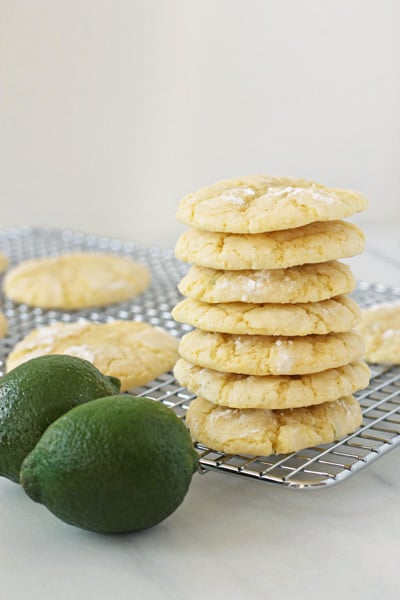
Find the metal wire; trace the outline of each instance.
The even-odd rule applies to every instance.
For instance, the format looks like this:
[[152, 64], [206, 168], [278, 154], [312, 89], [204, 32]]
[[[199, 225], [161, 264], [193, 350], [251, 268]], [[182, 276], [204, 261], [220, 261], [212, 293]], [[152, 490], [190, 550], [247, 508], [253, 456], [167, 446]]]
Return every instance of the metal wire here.
[[[142, 246], [130, 242], [71, 231], [26, 227], [0, 232], [0, 250], [8, 256], [12, 265], [33, 257], [50, 256], [72, 251], [108, 252], [131, 257], [148, 266], [152, 272], [152, 285], [146, 293], [132, 300], [106, 307], [71, 312], [40, 309], [14, 303], [0, 295], [0, 309], [9, 320], [9, 333], [0, 343], [0, 376], [3, 372], [5, 359], [16, 343], [32, 329], [58, 321], [70, 322], [85, 319], [104, 323], [116, 319], [133, 319], [161, 326], [178, 338], [192, 328], [175, 322], [169, 313], [181, 297], [176, 286], [188, 268], [174, 258], [172, 250]], [[214, 451], [197, 444], [202, 472], [210, 470], [251, 478], [292, 489], [314, 489], [333, 485], [349, 477], [393, 449], [400, 445], [400, 367], [371, 365], [372, 375], [369, 387], [357, 394], [363, 411], [363, 424], [357, 431], [335, 443], [323, 445], [287, 455], [260, 457], [229, 455]], [[193, 396], [178, 384], [171, 373], [167, 373], [148, 384], [127, 392], [136, 395], [145, 395], [170, 407], [183, 420]], [[378, 302], [399, 300], [400, 288], [360, 282], [353, 296], [363, 307]]]

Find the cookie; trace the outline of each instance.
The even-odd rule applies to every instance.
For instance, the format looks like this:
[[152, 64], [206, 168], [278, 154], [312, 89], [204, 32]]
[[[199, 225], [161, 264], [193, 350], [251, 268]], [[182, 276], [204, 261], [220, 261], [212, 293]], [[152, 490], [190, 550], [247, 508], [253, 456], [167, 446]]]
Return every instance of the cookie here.
[[298, 266], [282, 269], [230, 271], [219, 270], [193, 265], [177, 287], [184, 296], [197, 300], [210, 303], [242, 302], [263, 303], [289, 303], [316, 302], [336, 296], [350, 293], [354, 290], [356, 282], [349, 267], [343, 263], [336, 261]]
[[18, 343], [7, 359], [6, 368], [8, 372], [18, 365], [34, 357], [46, 354], [65, 354], [79, 357], [90, 361], [104, 374], [117, 377], [121, 380], [121, 392], [145, 384], [173, 367], [178, 357], [177, 350], [178, 340], [162, 329], [140, 322], [119, 320], [102, 324], [84, 321], [69, 323], [57, 322], [51, 325], [34, 330]]
[[205, 331], [238, 334], [264, 335], [303, 336], [314, 334], [324, 334], [349, 331], [359, 322], [361, 311], [356, 302], [347, 296], [338, 297], [318, 302], [291, 304], [267, 304], [235, 303], [211, 304], [191, 299], [186, 299], [177, 304], [172, 311], [173, 318], [177, 321], [186, 323]]
[[383, 303], [374, 305], [362, 311], [362, 318], [358, 328], [365, 340], [365, 352], [364, 356], [366, 360], [372, 363], [393, 364], [400, 364], [400, 302], [394, 302], [390, 303]]
[[189, 229], [180, 236], [175, 247], [175, 254], [177, 258], [183, 261], [214, 269], [233, 270], [258, 269], [280, 269], [307, 263], [318, 263], [353, 256], [362, 252], [365, 242], [365, 237], [361, 230], [352, 224], [341, 221], [318, 222], [293, 229], [260, 234], [244, 235], [211, 232]]
[[0, 252], [0, 273], [2, 273], [7, 267], [9, 263], [8, 264], [8, 259], [4, 254]]
[[266, 409], [234, 409], [215, 405], [200, 397], [192, 401], [187, 412], [186, 421], [194, 440], [214, 450], [230, 454], [257, 455], [285, 454], [321, 444], [330, 443], [356, 430], [362, 424], [362, 415], [359, 403], [351, 395], [340, 399], [309, 407], [273, 411]]
[[309, 375], [295, 376], [252, 376], [221, 372], [194, 366], [181, 358], [175, 365], [174, 374], [179, 384], [187, 388], [191, 393], [204, 398], [212, 403], [232, 408], [249, 408], [280, 409], [295, 408], [320, 404], [328, 401], [332, 401], [351, 394], [368, 386], [371, 371], [363, 361], [359, 360], [344, 366]]
[[148, 287], [150, 280], [150, 275], [147, 268], [130, 259], [110, 254], [84, 253], [72, 253], [49, 258], [40, 258], [24, 261], [7, 273], [4, 282], [4, 293], [15, 302], [43, 308], [75, 310], [89, 307], [100, 306], [123, 301], [143, 292]]
[[196, 329], [183, 336], [179, 345], [180, 356], [187, 361], [195, 365], [223, 372], [262, 376], [267, 375], [298, 375], [309, 374], [341, 366], [354, 361], [362, 356], [364, 348], [362, 336], [355, 330], [344, 333], [298, 337], [283, 337], [248, 335], [236, 335], [206, 332]]
[[4, 337], [7, 334], [8, 330], [8, 322], [6, 318], [3, 313], [0, 312], [0, 338]]
[[182, 199], [177, 209], [177, 219], [190, 226], [209, 231], [251, 234], [295, 228], [317, 221], [329, 221], [342, 219], [367, 208], [368, 203], [365, 197], [356, 191], [326, 187], [318, 183], [289, 177], [272, 177], [264, 175], [255, 175], [246, 177], [220, 181], [189, 194]]

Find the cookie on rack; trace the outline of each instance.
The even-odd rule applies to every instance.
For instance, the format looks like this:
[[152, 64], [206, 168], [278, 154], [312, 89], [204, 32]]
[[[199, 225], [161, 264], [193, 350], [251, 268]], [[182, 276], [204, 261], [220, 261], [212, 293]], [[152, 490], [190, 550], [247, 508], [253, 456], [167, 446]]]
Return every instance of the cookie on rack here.
[[163, 329], [142, 322], [119, 320], [103, 323], [81, 321], [70, 323], [57, 322], [51, 325], [39, 328], [31, 332], [17, 344], [7, 359], [6, 366], [7, 371], [32, 358], [46, 354], [65, 354], [79, 357], [90, 361], [104, 374], [117, 377], [121, 380], [121, 392], [144, 384], [170, 370], [178, 358], [178, 340]]
[[357, 255], [364, 249], [365, 237], [362, 231], [353, 224], [342, 221], [331, 221], [327, 222], [316, 222], [297, 228], [252, 235], [212, 232], [189, 229], [180, 236], [175, 247], [175, 255], [179, 260], [215, 269], [230, 270], [240, 270], [281, 269], [304, 264], [324, 262]]
[[247, 234], [253, 234], [294, 228], [317, 221], [330, 221], [346, 218], [357, 212], [365, 210], [368, 205], [366, 198], [357, 191], [325, 187], [318, 183], [290, 177], [274, 177], [263, 175], [254, 175], [246, 177], [220, 181], [185, 196], [178, 205], [177, 218], [187, 225], [203, 230]]
[[9, 263], [7, 256], [0, 252], [0, 274], [6, 269]]
[[57, 309], [74, 310], [97, 306], [101, 306], [124, 301], [145, 291], [150, 284], [150, 274], [147, 268], [131, 259], [111, 254], [91, 253], [81, 253], [65, 254], [53, 257], [39, 258], [24, 261], [9, 271], [4, 279], [4, 291], [6, 296], [16, 302], [47, 309]]
[[356, 281], [350, 269], [346, 264], [336, 261], [324, 262], [326, 263], [300, 265], [284, 269], [272, 269], [235, 271], [217, 270], [196, 265], [192, 265], [188, 272], [179, 283], [178, 288], [182, 295], [192, 299], [210, 303], [244, 302], [261, 303], [294, 303], [317, 302], [341, 295], [350, 293], [355, 289]]
[[344, 333], [334, 333], [326, 335], [314, 335], [299, 337], [263, 336], [253, 335], [237, 335], [207, 332], [197, 329], [186, 334], [181, 340], [179, 346], [180, 356], [188, 362], [198, 366], [224, 372], [258, 376], [273, 375], [300, 375], [314, 373], [341, 366], [361, 358], [364, 348], [363, 338], [360, 333], [354, 330]]
[[3, 338], [8, 332], [8, 323], [7, 319], [3, 313], [1, 311], [0, 313], [0, 338]]
[[400, 301], [395, 302], [387, 302], [373, 305], [362, 311], [362, 317], [358, 328], [365, 340], [365, 352], [364, 356], [366, 360], [372, 363], [385, 364], [400, 364]]
[[190, 403], [186, 418], [189, 429], [194, 440], [214, 450], [230, 454], [257, 455], [268, 456], [272, 454], [290, 453], [321, 444], [330, 443], [339, 439], [345, 435], [353, 432], [361, 425], [362, 415], [359, 402], [350, 395], [340, 399], [309, 407], [282, 410], [254, 409], [234, 409], [216, 405], [200, 397]]
[[173, 318], [177, 321], [186, 323], [205, 331], [238, 334], [301, 336], [349, 331], [359, 322], [361, 311], [356, 302], [347, 296], [343, 295], [319, 302], [288, 304], [273, 304], [231, 303], [211, 304], [188, 298], [177, 304], [172, 311]]
[[200, 396], [214, 404], [234, 408], [258, 408], [278, 410], [315, 405], [334, 400], [350, 395], [368, 386], [370, 374], [368, 366], [362, 361], [358, 360], [343, 366], [308, 375], [296, 376], [254, 376], [221, 372], [192, 365], [183, 359], [179, 359], [174, 368], [174, 374], [178, 382], [196, 396]]

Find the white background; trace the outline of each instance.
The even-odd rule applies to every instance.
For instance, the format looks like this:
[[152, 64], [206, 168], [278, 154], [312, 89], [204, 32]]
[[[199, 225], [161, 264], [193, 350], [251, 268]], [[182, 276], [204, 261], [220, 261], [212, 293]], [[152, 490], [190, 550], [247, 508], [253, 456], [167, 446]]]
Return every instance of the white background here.
[[[250, 173], [290, 174], [363, 191], [371, 200], [371, 208], [361, 220], [369, 239], [364, 255], [351, 260], [358, 277], [400, 285], [399, 235], [400, 71], [399, 0], [0, 0], [0, 229], [24, 223], [66, 227], [142, 241], [172, 245], [181, 229], [173, 215], [181, 195], [220, 178]], [[157, 527], [129, 536], [103, 536], [70, 527], [27, 498], [20, 486], [0, 479], [0, 598], [7, 600], [133, 600], [281, 599], [316, 600], [399, 600], [400, 479], [399, 448], [337, 486], [314, 492], [291, 491], [242, 478], [218, 474], [196, 475], [182, 507]]]
[[175, 209], [181, 195], [219, 179], [252, 173], [288, 174], [361, 190], [370, 198], [371, 206], [364, 219], [399, 219], [400, 91], [400, 3], [396, 0], [200, 0], [0, 0], [0, 173], [1, 229], [20, 224], [66, 227], [133, 240], [172, 245], [183, 227], [175, 221]]

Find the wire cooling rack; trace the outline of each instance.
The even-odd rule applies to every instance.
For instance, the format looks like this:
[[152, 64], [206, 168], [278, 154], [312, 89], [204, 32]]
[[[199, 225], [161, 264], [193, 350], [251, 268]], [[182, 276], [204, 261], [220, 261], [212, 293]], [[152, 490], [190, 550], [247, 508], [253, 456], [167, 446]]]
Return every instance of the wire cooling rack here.
[[[147, 292], [132, 300], [107, 307], [70, 312], [39, 309], [16, 303], [0, 296], [0, 309], [7, 317], [9, 324], [9, 334], [0, 341], [0, 376], [3, 372], [6, 357], [17, 342], [33, 329], [59, 321], [69, 322], [85, 319], [104, 323], [116, 319], [132, 319], [160, 326], [178, 338], [192, 328], [175, 322], [171, 317], [170, 310], [181, 298], [176, 286], [187, 270], [187, 266], [175, 260], [172, 250], [142, 246], [129, 242], [71, 231], [36, 228], [17, 228], [0, 233], [0, 251], [8, 255], [11, 266], [32, 257], [49, 256], [72, 251], [108, 252], [132, 258], [147, 265], [152, 272], [152, 284]], [[292, 489], [313, 489], [336, 484], [362, 469], [400, 444], [400, 367], [371, 365], [372, 375], [369, 388], [356, 394], [363, 409], [363, 424], [357, 431], [336, 443], [323, 445], [287, 455], [256, 457], [222, 454], [197, 444], [201, 473], [210, 470], [251, 478]], [[128, 392], [137, 395], [145, 395], [170, 407], [183, 420], [193, 396], [178, 384], [170, 372], [143, 386]], [[400, 288], [360, 282], [353, 296], [364, 307], [373, 303], [400, 299]]]

